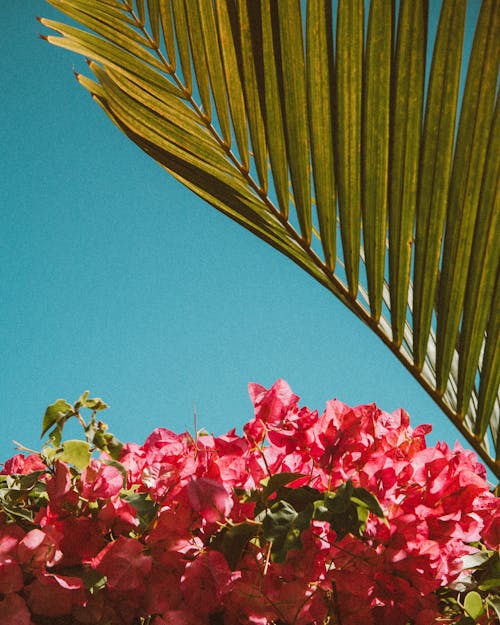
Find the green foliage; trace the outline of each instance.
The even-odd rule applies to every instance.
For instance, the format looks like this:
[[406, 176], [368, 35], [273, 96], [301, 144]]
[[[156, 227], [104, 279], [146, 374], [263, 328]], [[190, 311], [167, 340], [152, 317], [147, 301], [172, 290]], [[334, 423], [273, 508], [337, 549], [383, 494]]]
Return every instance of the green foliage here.
[[23, 475], [0, 475], [0, 508], [11, 522], [15, 522], [23, 526], [32, 522], [34, 517], [34, 513], [46, 499], [46, 490], [45, 485], [40, 479], [47, 471], [39, 470], [29, 474]]
[[70, 417], [75, 415], [75, 412], [72, 406], [62, 399], [58, 399], [54, 404], [48, 406], [43, 419], [41, 437], [54, 426], [49, 436], [56, 446], [59, 444], [61, 440], [62, 431], [64, 424]]
[[272, 562], [284, 562], [290, 550], [302, 548], [301, 534], [316, 520], [328, 522], [339, 540], [349, 534], [363, 536], [370, 512], [387, 522], [379, 503], [375, 497], [363, 488], [354, 487], [350, 479], [334, 491], [321, 492], [307, 485], [292, 488], [285, 486], [306, 476], [296, 473], [280, 473], [261, 480], [262, 488], [240, 493], [241, 501], [255, 503], [254, 520], [241, 523], [225, 525], [216, 536], [213, 546], [222, 552], [230, 564], [235, 564], [234, 551], [240, 554], [244, 551], [246, 544], [252, 540], [269, 543], [269, 551]]
[[477, 620], [484, 612], [483, 602], [481, 596], [478, 592], [474, 591], [470, 591], [465, 597], [464, 604], [464, 609], [466, 612], [472, 619]]
[[62, 453], [57, 457], [61, 460], [76, 467], [78, 469], [83, 470], [88, 466], [91, 456], [90, 445], [87, 441], [71, 440], [63, 442], [62, 449]]
[[[68, 463], [81, 470], [87, 467], [94, 451], [102, 451], [108, 453], [112, 458], [117, 459], [123, 444], [111, 434], [107, 432], [108, 426], [96, 418], [98, 412], [109, 407], [101, 398], [89, 398], [89, 391], [85, 391], [72, 406], [65, 399], [59, 399], [54, 403], [47, 407], [42, 423], [41, 438], [48, 432], [48, 440], [42, 448], [42, 455], [50, 464], [59, 459]], [[75, 440], [62, 441], [64, 425], [71, 418], [76, 418], [82, 426], [85, 436], [85, 441]], [[91, 411], [91, 418], [86, 422], [81, 413], [82, 408]]]
[[470, 575], [459, 583], [455, 589], [444, 589], [440, 594], [444, 613], [460, 617], [455, 625], [473, 625], [477, 623], [496, 623], [500, 618], [500, 550], [490, 550], [478, 544], [481, 550], [471, 555], [464, 557], [464, 569], [470, 570]]
[[[146, 530], [156, 516], [158, 509], [157, 505], [147, 493], [136, 493], [131, 491], [122, 492], [121, 498], [135, 508], [139, 522], [141, 531]], [[112, 466], [115, 466], [120, 463], [116, 463]]]
[[[209, 545], [224, 555], [231, 569], [235, 570], [242, 556], [256, 545], [266, 553], [269, 562], [284, 562], [291, 550], [301, 550], [304, 533], [312, 528], [315, 520], [328, 523], [337, 542], [349, 535], [363, 538], [371, 514], [388, 524], [377, 498], [363, 488], [356, 487], [350, 479], [334, 489], [322, 492], [306, 483], [308, 476], [300, 473], [280, 473], [264, 478], [257, 488], [247, 491], [240, 489], [235, 492], [242, 504], [248, 504], [252, 513], [242, 523], [224, 519]], [[96, 419], [96, 414], [108, 406], [100, 399], [88, 399], [87, 391], [72, 405], [61, 399], [48, 407], [43, 418], [42, 431], [49, 434], [40, 454], [46, 468], [39, 469], [40, 463], [31, 473], [0, 475], [0, 510], [7, 522], [16, 524], [28, 531], [36, 526], [37, 513], [48, 503], [46, 480], [54, 473], [56, 460], [70, 465], [69, 474], [76, 497], [71, 503], [75, 515], [85, 511], [97, 514], [97, 503], [80, 496], [77, 483], [95, 451], [109, 454], [100, 462], [116, 467], [124, 478], [119, 497], [136, 509], [139, 526], [131, 530], [134, 536], [147, 532], [153, 525], [160, 509], [149, 493], [137, 492], [134, 488], [127, 490], [126, 469], [117, 459], [122, 444], [109, 432], [106, 424]], [[470, 574], [453, 585], [438, 591], [443, 621], [461, 625], [492, 625], [500, 621], [500, 550], [489, 549], [480, 543], [473, 543], [478, 552], [463, 558], [463, 569]], [[93, 593], [105, 587], [106, 577], [88, 567], [78, 565], [73, 572], [82, 577], [86, 589]], [[62, 440], [64, 425], [73, 416], [81, 424], [85, 440]], [[84, 409], [92, 412], [87, 422], [81, 413]], [[152, 625], [148, 617], [140, 625]], [[113, 449], [115, 455], [109, 458]]]

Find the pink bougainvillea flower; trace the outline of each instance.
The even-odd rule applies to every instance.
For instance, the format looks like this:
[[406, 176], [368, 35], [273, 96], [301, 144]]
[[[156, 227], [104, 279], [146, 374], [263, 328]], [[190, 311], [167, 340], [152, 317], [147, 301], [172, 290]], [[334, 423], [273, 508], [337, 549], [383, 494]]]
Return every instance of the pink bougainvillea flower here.
[[54, 525], [61, 534], [59, 545], [63, 555], [60, 565], [66, 567], [89, 563], [104, 547], [106, 543], [105, 532], [101, 531], [100, 525], [96, 519], [92, 517], [80, 516], [67, 516], [62, 519], [58, 520]]
[[286, 381], [279, 379], [269, 390], [257, 384], [249, 384], [249, 393], [254, 406], [255, 414], [255, 418], [244, 426], [244, 432], [251, 439], [260, 442], [265, 435], [268, 425], [276, 426], [282, 423], [283, 419], [289, 411], [296, 407], [299, 397], [293, 394], [289, 386]]
[[98, 513], [98, 518], [104, 533], [111, 530], [116, 537], [120, 534], [126, 535], [139, 526], [136, 509], [126, 501], [118, 498], [113, 498], [105, 503]]
[[47, 493], [49, 496], [50, 502], [53, 507], [60, 506], [63, 502], [67, 505], [75, 505], [78, 500], [78, 493], [72, 490], [72, 483], [70, 469], [68, 465], [60, 461], [56, 461], [54, 468], [54, 473], [47, 481], [46, 485]]
[[0, 558], [5, 558], [16, 554], [18, 544], [24, 537], [26, 533], [19, 525], [11, 523], [3, 526], [3, 528], [0, 522]]
[[83, 605], [85, 602], [85, 595], [83, 582], [81, 578], [45, 573], [40, 573], [33, 582], [26, 587], [25, 591], [27, 595], [27, 602], [32, 612], [37, 615], [52, 617], [57, 617], [71, 614], [74, 605]]
[[21, 590], [24, 586], [22, 570], [17, 562], [7, 557], [0, 557], [0, 594], [5, 594], [15, 592]]
[[[472, 452], [440, 443], [428, 449], [425, 438], [431, 426], [410, 427], [409, 415], [402, 409], [388, 414], [373, 404], [351, 407], [337, 400], [328, 401], [322, 415], [302, 406], [285, 381], [279, 379], [270, 389], [254, 384], [249, 387], [255, 413], [240, 437], [233, 429], [223, 436], [178, 434], [160, 427], [142, 445], [124, 444], [115, 467], [105, 453], [80, 473], [60, 460], [46, 469], [38, 456], [14, 456], [4, 467], [10, 474], [43, 471], [42, 486], [31, 493], [17, 523], [7, 508], [0, 510], [0, 625], [33, 625], [50, 621], [88, 625], [129, 625], [150, 616], [152, 625], [205, 625], [222, 622], [226, 625], [323, 625], [326, 619], [346, 625], [431, 625], [440, 617], [436, 591], [443, 586], [466, 580], [463, 557], [478, 551], [476, 540], [497, 551], [500, 541], [500, 500], [490, 492], [484, 469]], [[340, 539], [328, 521], [310, 520], [308, 496], [330, 490], [327, 500], [348, 480], [377, 497], [386, 519], [370, 513], [361, 536], [348, 534]], [[274, 543], [263, 539], [262, 515], [283, 495], [297, 506], [297, 524], [287, 535], [291, 548], [275, 558]], [[264, 479], [287, 473], [297, 474], [282, 488], [263, 495]]]
[[199, 552], [203, 547], [203, 542], [192, 534], [196, 523], [197, 516], [189, 505], [187, 496], [182, 500], [174, 503], [170, 506], [163, 506], [158, 515], [155, 525], [148, 534], [145, 539], [147, 547], [154, 556], [155, 561], [163, 564], [165, 559], [170, 563], [172, 553], [183, 554], [190, 552]]
[[226, 489], [221, 483], [205, 477], [192, 477], [187, 486], [187, 493], [189, 501], [194, 511], [200, 514], [204, 519], [210, 523], [219, 521], [228, 516], [233, 506], [233, 501], [231, 496]]
[[62, 558], [62, 553], [59, 548], [58, 532], [47, 528], [45, 530], [35, 529], [29, 531], [19, 543], [17, 550], [18, 558], [20, 563], [34, 569], [53, 566], [59, 562]]
[[92, 567], [107, 577], [107, 588], [121, 592], [136, 591], [144, 586], [145, 579], [151, 570], [152, 562], [151, 556], [144, 554], [144, 546], [136, 539], [120, 536], [114, 541], [109, 543], [92, 561]]
[[0, 595], [0, 612], [2, 619], [2, 625], [33, 625], [30, 611], [23, 598], [14, 592], [13, 594]]
[[194, 615], [206, 616], [219, 610], [224, 596], [228, 594], [235, 579], [239, 578], [240, 574], [231, 571], [223, 555], [216, 551], [209, 551], [203, 553], [193, 561], [188, 563], [181, 579], [181, 588], [187, 605]]
[[500, 499], [498, 499], [496, 503], [496, 509], [492, 507], [491, 512], [492, 512], [490, 518], [486, 520], [485, 527], [482, 533], [482, 539], [487, 547], [491, 549], [499, 549], [500, 543]]
[[30, 474], [36, 471], [46, 471], [47, 467], [42, 461], [38, 454], [33, 454], [26, 456], [21, 453], [19, 453], [7, 460], [4, 464], [0, 473], [5, 475], [24, 474]]
[[157, 613], [164, 613], [170, 610], [174, 610], [184, 606], [184, 601], [180, 587], [180, 582], [186, 563], [181, 557], [177, 556], [174, 552], [170, 552], [170, 562], [164, 557], [164, 562], [160, 565], [155, 562], [148, 580], [142, 600], [145, 612], [150, 614]]
[[206, 619], [202, 618], [188, 610], [169, 610], [160, 616], [156, 616], [151, 625], [206, 625]]
[[110, 498], [118, 494], [123, 486], [123, 476], [119, 469], [111, 465], [107, 465], [99, 460], [92, 459], [86, 469], [82, 472], [81, 479], [81, 496], [91, 501], [102, 499]]

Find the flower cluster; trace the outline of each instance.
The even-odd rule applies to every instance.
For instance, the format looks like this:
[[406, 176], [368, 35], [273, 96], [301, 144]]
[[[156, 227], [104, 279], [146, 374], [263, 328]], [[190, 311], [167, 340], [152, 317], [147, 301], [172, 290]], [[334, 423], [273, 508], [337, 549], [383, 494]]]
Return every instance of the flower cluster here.
[[[304, 407], [281, 379], [270, 390], [254, 384], [249, 387], [256, 414], [240, 436], [233, 430], [222, 436], [178, 434], [163, 428], [155, 430], [143, 444], [118, 444], [93, 417], [105, 405], [84, 395], [73, 408], [60, 400], [45, 413], [44, 432], [53, 427], [50, 444], [38, 455], [16, 455], [5, 463], [0, 479], [0, 612], [4, 625], [127, 625], [146, 623], [153, 625], [318, 625], [325, 624], [360, 625], [429, 625], [440, 617], [456, 623], [456, 613], [444, 618], [437, 591], [468, 580], [463, 558], [478, 554], [497, 567], [500, 538], [500, 500], [489, 491], [485, 471], [471, 452], [441, 444], [428, 448], [424, 440], [430, 426], [410, 427], [408, 415], [402, 409], [390, 415], [371, 405], [351, 408], [336, 400], [328, 402], [323, 415]], [[69, 416], [78, 416], [81, 406], [94, 410], [91, 423], [84, 425], [88, 442], [61, 441], [62, 425]], [[491, 618], [481, 605], [479, 611], [464, 618]]]

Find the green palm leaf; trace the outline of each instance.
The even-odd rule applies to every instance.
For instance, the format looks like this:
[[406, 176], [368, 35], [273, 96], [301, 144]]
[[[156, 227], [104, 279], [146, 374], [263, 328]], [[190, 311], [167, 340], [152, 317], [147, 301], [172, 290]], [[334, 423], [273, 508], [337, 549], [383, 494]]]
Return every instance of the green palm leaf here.
[[55, 33], [45, 37], [52, 43], [87, 57], [93, 77], [77, 76], [114, 123], [142, 149], [199, 196], [289, 257], [328, 289], [377, 334], [421, 384], [500, 478], [499, 382], [500, 146], [498, 88], [500, 57], [500, 5], [497, 0], [482, 0], [467, 71], [461, 71], [468, 0], [442, 0], [436, 37], [430, 32], [428, 0], [337, 0], [260, 0], [47, 0], [81, 27], [41, 19]]

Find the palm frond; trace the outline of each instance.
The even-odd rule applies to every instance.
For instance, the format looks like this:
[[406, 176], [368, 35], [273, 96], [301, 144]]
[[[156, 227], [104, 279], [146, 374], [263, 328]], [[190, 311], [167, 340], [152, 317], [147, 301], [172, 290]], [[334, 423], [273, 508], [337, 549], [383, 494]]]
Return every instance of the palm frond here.
[[114, 123], [143, 150], [198, 195], [290, 258], [328, 289], [377, 334], [419, 382], [500, 478], [500, 358], [499, 354], [500, 154], [498, 79], [500, 60], [500, 5], [497, 0], [482, 0], [466, 73], [461, 70], [468, 0], [436, 1], [440, 14], [436, 35], [431, 32], [428, 0], [370, 0], [286, 0], [141, 0], [47, 0], [80, 26], [41, 19], [55, 33], [45, 37], [52, 43], [87, 57], [94, 77], [77, 76]]

